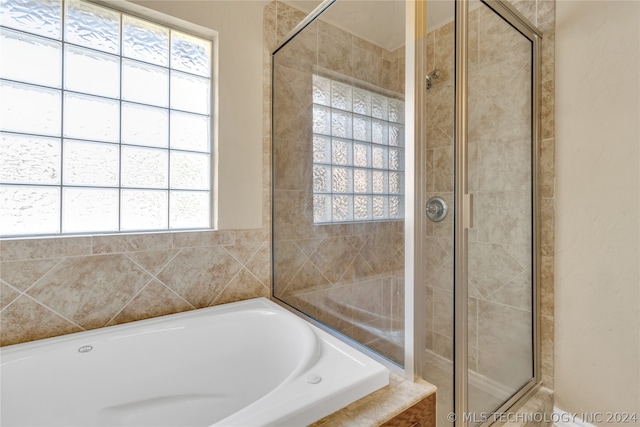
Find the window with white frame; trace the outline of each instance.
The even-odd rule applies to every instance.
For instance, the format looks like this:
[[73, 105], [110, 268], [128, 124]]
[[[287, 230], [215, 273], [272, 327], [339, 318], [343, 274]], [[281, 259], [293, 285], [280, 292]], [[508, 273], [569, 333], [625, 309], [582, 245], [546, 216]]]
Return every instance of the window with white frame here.
[[0, 12], [0, 235], [6, 236], [148, 231], [207, 228], [211, 227], [211, 145], [212, 117], [211, 110], [212, 44], [210, 40], [82, 0], [1, 0]]
[[401, 219], [404, 215], [404, 101], [314, 74], [313, 79], [313, 201], [314, 223], [351, 222]]

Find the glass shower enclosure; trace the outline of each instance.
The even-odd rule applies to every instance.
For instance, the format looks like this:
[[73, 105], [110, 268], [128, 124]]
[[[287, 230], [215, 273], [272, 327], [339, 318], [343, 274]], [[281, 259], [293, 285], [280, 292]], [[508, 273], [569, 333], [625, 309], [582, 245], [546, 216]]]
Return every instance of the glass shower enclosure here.
[[[405, 157], [404, 68], [404, 4], [400, 2], [370, 2], [368, 9], [363, 2], [337, 2], [308, 24], [273, 55], [273, 224], [274, 296], [355, 341], [360, 343], [399, 365], [404, 364], [404, 161]], [[340, 18], [354, 15], [372, 19], [374, 15], [396, 14], [401, 23], [386, 34], [374, 35], [366, 25], [365, 32], [347, 28], [350, 22]], [[375, 35], [377, 43], [367, 40], [367, 36]]]
[[438, 426], [490, 424], [485, 414], [506, 408], [537, 384], [538, 218], [537, 200], [539, 32], [506, 1], [369, 1], [329, 0], [320, 2], [290, 0], [279, 2], [279, 19], [300, 22], [289, 34], [281, 34], [281, 42], [272, 55], [272, 242], [274, 299], [379, 359], [407, 377], [420, 376], [437, 386]]

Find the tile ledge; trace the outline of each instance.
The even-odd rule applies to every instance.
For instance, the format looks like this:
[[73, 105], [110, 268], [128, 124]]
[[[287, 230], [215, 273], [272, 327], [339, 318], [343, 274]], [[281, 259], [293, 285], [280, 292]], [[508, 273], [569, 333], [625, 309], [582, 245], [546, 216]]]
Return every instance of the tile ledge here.
[[507, 417], [508, 421], [494, 423], [491, 427], [551, 427], [553, 420], [554, 392], [548, 388], [538, 384], [529, 394], [525, 396], [505, 413], [512, 415]]
[[[410, 408], [436, 393], [436, 387], [420, 378], [413, 382], [397, 374], [390, 372], [389, 385], [355, 402], [336, 412], [313, 423], [308, 427], [377, 427], [392, 419]], [[435, 413], [435, 405], [433, 411]]]

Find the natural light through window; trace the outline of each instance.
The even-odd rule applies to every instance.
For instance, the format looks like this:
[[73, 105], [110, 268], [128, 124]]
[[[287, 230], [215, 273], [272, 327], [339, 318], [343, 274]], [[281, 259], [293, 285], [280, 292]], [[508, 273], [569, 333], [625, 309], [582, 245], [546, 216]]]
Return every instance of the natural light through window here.
[[404, 101], [354, 86], [314, 75], [313, 80], [313, 207], [315, 223], [366, 221], [400, 219], [404, 217]]
[[211, 133], [212, 41], [81, 0], [3, 0], [0, 4], [0, 200], [0, 235], [8, 236], [147, 231], [207, 228], [211, 227]]

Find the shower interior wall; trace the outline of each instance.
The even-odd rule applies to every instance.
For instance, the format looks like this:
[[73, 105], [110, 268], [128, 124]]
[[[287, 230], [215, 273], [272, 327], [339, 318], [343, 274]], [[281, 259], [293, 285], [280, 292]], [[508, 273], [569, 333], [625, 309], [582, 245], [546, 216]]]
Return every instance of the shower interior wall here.
[[[399, 363], [403, 363], [404, 303], [404, 242], [402, 221], [363, 222], [335, 224], [313, 224], [312, 135], [312, 80], [314, 73], [387, 93], [391, 92], [400, 98], [404, 92], [404, 47], [389, 51], [318, 19], [308, 26], [277, 53], [274, 74], [275, 89], [273, 103], [276, 116], [274, 124], [274, 228], [275, 296], [327, 325]], [[273, 2], [265, 8], [265, 34], [272, 43], [267, 46], [272, 49], [306, 14], [281, 2]]]

